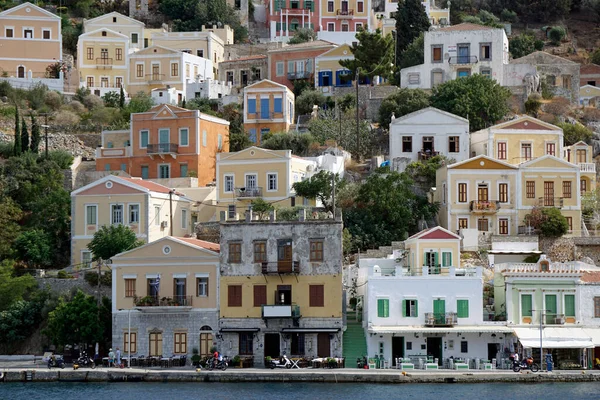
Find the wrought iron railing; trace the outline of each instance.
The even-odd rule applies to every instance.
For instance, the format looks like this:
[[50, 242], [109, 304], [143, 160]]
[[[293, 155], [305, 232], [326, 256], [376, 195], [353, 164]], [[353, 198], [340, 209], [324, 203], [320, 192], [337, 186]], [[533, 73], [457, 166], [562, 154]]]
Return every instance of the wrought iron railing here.
[[276, 262], [265, 262], [261, 263], [261, 268], [262, 274], [295, 274], [299, 272], [299, 261], [280, 261]]
[[457, 313], [451, 312], [437, 313], [433, 312], [425, 313], [425, 325], [432, 326], [454, 326], [457, 322]]
[[147, 154], [152, 154], [173, 153], [178, 153], [178, 144], [174, 143], [160, 143], [158, 144], [148, 144], [147, 147]]
[[236, 197], [241, 198], [249, 198], [262, 197], [262, 187], [241, 187], [235, 189]]
[[498, 211], [501, 207], [501, 203], [496, 200], [490, 200], [482, 201], [474, 200], [470, 202], [470, 211], [477, 213], [477, 212], [482, 213], [494, 213]]
[[563, 207], [564, 203], [564, 202], [563, 198], [559, 197], [554, 197], [544, 196], [546, 197], [542, 197], [538, 198], [538, 206], [541, 207], [555, 207], [559, 208]]
[[149, 295], [151, 296], [139, 297], [134, 297], [134, 302], [135, 306], [140, 307], [187, 307], [192, 306], [192, 302], [193, 296], [188, 296], [178, 295], [170, 297], [161, 297], [158, 295]]
[[478, 60], [477, 56], [455, 56], [449, 58], [449, 64], [454, 65], [460, 65], [473, 64], [478, 62]]
[[341, 16], [353, 16], [354, 14], [354, 10], [352, 9], [345, 10], [339, 9], [336, 11], [336, 15]]

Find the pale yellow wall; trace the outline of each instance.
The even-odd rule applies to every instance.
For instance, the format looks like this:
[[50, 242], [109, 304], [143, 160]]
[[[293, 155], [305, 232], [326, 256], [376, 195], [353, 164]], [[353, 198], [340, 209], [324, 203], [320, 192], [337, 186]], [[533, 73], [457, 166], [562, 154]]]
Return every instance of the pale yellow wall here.
[[[257, 186], [263, 188], [263, 197], [282, 197], [286, 196], [289, 185], [287, 178], [287, 159], [281, 159], [266, 163], [259, 163], [251, 165], [241, 163], [232, 165], [223, 164], [219, 166], [219, 194], [220, 198], [225, 200], [233, 194], [229, 192], [225, 192], [224, 176], [230, 174], [234, 174], [234, 187], [245, 187], [245, 174], [257, 174]], [[267, 173], [277, 173], [278, 183], [277, 191], [267, 191]]]
[[[128, 93], [136, 93], [140, 91], [149, 92], [153, 89], [165, 87], [167, 83], [173, 88], [179, 90], [183, 90], [184, 74], [185, 74], [183, 58], [181, 53], [174, 53], [159, 48], [155, 54], [162, 56], [160, 58], [151, 58], [153, 54], [145, 51], [143, 54], [134, 54], [129, 57], [129, 70]], [[178, 75], [174, 77], [171, 73], [171, 63], [178, 63]], [[143, 76], [137, 76], [137, 64], [143, 65]], [[153, 74], [153, 65], [158, 65], [159, 70], [155, 80]], [[149, 58], [141, 57], [144, 55], [150, 55]], [[168, 53], [171, 55], [165, 57]]]
[[161, 38], [159, 33], [156, 35], [152, 35], [151, 41], [151, 45], [157, 45], [181, 51], [186, 50], [190, 50], [192, 55], [197, 55], [197, 50], [203, 49], [203, 57], [209, 59], [213, 62], [213, 66], [218, 67], [218, 63], [224, 60], [224, 46], [217, 41], [211, 39], [212, 53], [209, 58], [208, 51], [208, 44], [206, 38], [183, 37], [180, 39], [175, 40], [170, 38], [169, 39]]
[[[329, 17], [336, 16], [337, 10], [342, 10], [342, 0], [334, 0], [333, 12], [328, 12], [328, 1], [323, 0], [320, 4], [320, 8], [322, 17]], [[368, 16], [370, 11], [369, 6], [369, 2], [363, 0], [363, 12], [358, 12], [357, 4], [357, 0], [349, 0], [348, 3], [348, 10], [354, 10], [354, 16], [364, 17]]]
[[[91, 20], [89, 20], [84, 23], [84, 33], [91, 32], [98, 29], [109, 29], [122, 34], [128, 37], [130, 41], [130, 48], [143, 48], [144, 28], [144, 24], [117, 13], [114, 14], [110, 13]], [[132, 42], [132, 34], [137, 34], [138, 40], [137, 44]], [[115, 23], [112, 18], [117, 18]]]
[[[117, 87], [116, 77], [121, 77], [124, 86], [126, 85], [128, 76], [128, 46], [129, 40], [107, 32], [107, 37], [102, 37], [101, 31], [89, 36], [81, 36], [78, 45], [78, 60], [80, 81], [87, 86], [89, 76], [93, 78], [94, 87], [100, 87], [102, 83], [102, 77], [108, 78], [110, 87]], [[108, 61], [101, 60], [102, 49], [108, 50]], [[93, 52], [90, 60], [88, 57], [89, 48]], [[120, 58], [117, 54], [117, 49], [120, 49]]]
[[[254, 285], [267, 285], [267, 305], [274, 305], [275, 299], [275, 293], [278, 285], [292, 285], [292, 303], [299, 305], [301, 317], [310, 318], [341, 318], [342, 286], [341, 275], [301, 275], [295, 276], [283, 275], [281, 276], [253, 276], [249, 279], [245, 276], [229, 276], [220, 278], [220, 315], [225, 318], [261, 318], [262, 307], [254, 307]], [[310, 284], [324, 284], [324, 307], [309, 307], [309, 288]], [[228, 285], [242, 285], [242, 307], [228, 307]]]
[[556, 146], [556, 151], [555, 156], [562, 157], [559, 153], [561, 138], [560, 133], [536, 134], [527, 135], [525, 130], [522, 134], [509, 134], [495, 133], [493, 142], [494, 150], [492, 157], [497, 159], [498, 142], [507, 142], [507, 159], [502, 161], [512, 164], [518, 164], [526, 160], [521, 159], [521, 143], [532, 143], [532, 159], [546, 155], [546, 142], [554, 142]]
[[415, 240], [406, 244], [406, 249], [408, 252], [407, 265], [417, 267], [424, 265], [424, 252], [433, 251], [439, 253], [439, 263], [442, 264], [442, 252], [452, 252], [452, 266], [460, 267], [460, 240]]

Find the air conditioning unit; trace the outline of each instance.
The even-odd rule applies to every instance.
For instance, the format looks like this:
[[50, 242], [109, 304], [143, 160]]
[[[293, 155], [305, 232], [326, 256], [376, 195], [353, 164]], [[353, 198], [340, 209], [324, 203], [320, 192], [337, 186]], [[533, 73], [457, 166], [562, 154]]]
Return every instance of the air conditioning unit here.
[[555, 320], [555, 324], [561, 325], [565, 324], [565, 320], [564, 317], [556, 317]]
[[163, 229], [164, 229], [168, 227], [168, 222], [166, 221], [162, 221], [160, 225], [162, 230]]

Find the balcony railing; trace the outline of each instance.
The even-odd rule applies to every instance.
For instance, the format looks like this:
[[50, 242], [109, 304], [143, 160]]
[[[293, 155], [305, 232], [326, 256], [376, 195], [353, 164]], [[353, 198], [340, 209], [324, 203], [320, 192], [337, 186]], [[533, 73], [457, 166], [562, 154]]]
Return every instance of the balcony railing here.
[[352, 9], [344, 10], [340, 9], [337, 9], [336, 14], [338, 16], [353, 16], [354, 14], [354, 10]]
[[236, 197], [241, 198], [251, 198], [262, 197], [262, 187], [241, 187], [235, 189]]
[[[273, 120], [275, 117], [275, 113], [271, 112], [267, 113], [258, 112], [256, 113], [249, 113], [247, 114], [247, 118], [253, 120], [253, 119], [258, 120]], [[283, 115], [282, 113], [278, 113], [278, 114]]]
[[147, 147], [147, 154], [157, 154], [174, 153], [178, 153], [178, 144], [172, 143], [160, 143], [158, 144], [148, 144]]
[[149, 83], [161, 83], [164, 79], [164, 74], [153, 73], [151, 74], [147, 74], [146, 77]]
[[280, 261], [276, 262], [265, 262], [261, 263], [261, 268], [262, 274], [295, 274], [299, 273], [299, 261]]
[[310, 78], [311, 74], [310, 72], [304, 71], [301, 71], [297, 72], [288, 72], [287, 76], [288, 80], [305, 79], [306, 79]]
[[594, 163], [578, 163], [581, 172], [597, 173], [596, 172], [596, 164]]
[[262, 318], [300, 318], [300, 309], [298, 305], [293, 304], [289, 305], [262, 305]]
[[474, 213], [489, 214], [496, 213], [501, 207], [501, 203], [496, 200], [478, 201], [474, 200], [470, 202], [470, 211]]
[[553, 207], [562, 208], [564, 204], [564, 199], [560, 197], [541, 197], [539, 198], [538, 199], [538, 206], [541, 207]]
[[440, 313], [436, 313], [430, 312], [425, 314], [425, 325], [430, 326], [454, 326], [457, 322], [457, 313], [450, 312]]
[[153, 296], [134, 297], [134, 302], [135, 306], [140, 307], [192, 307], [192, 302], [193, 296], [181, 296], [165, 297], [161, 297], [158, 295]]
[[113, 59], [111, 58], [107, 58], [101, 57], [103, 58], [96, 58], [96, 68], [99, 69], [111, 69], [113, 64]]
[[439, 155], [439, 151], [428, 151], [430, 152], [424, 151], [419, 151], [418, 156], [420, 161], [428, 160], [429, 159], [435, 156]]
[[473, 64], [478, 62], [478, 60], [477, 56], [455, 56], [449, 58], [449, 64], [454, 65], [462, 65]]

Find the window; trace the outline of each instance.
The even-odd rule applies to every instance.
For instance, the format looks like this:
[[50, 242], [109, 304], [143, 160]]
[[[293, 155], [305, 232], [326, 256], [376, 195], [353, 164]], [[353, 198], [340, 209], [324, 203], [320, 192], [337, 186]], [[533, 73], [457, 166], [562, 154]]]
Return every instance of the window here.
[[532, 295], [530, 294], [522, 294], [521, 297], [521, 316], [524, 317], [532, 317], [533, 313], [532, 300]]
[[480, 60], [485, 61], [483, 60], [487, 61], [491, 60], [492, 55], [491, 50], [491, 43], [481, 43], [480, 46]]
[[233, 192], [234, 188], [234, 176], [232, 175], [225, 175], [224, 178], [224, 192], [228, 193]]
[[568, 225], [568, 231], [571, 232], [573, 231], [573, 221], [572, 217], [566, 217], [566, 218]]
[[452, 254], [453, 253], [444, 251], [443, 253], [442, 251], [442, 266], [447, 267], [452, 266]]
[[283, 111], [283, 100], [280, 96], [279, 98], [274, 98], [274, 100], [273, 109], [274, 113], [282, 113]]
[[182, 209], [181, 212], [181, 228], [185, 230], [186, 229], [188, 228], [188, 210], [186, 209]]
[[229, 263], [241, 263], [241, 243], [239, 242], [232, 242], [234, 243], [229, 243]]
[[123, 205], [117, 204], [113, 205], [111, 205], [111, 224], [123, 224]]
[[5, 37], [10, 38], [14, 37], [14, 32], [13, 28], [6, 28], [5, 33]]
[[461, 341], [461, 353], [468, 353], [468, 342], [466, 341]]
[[187, 333], [183, 332], [175, 332], [174, 335], [174, 353], [177, 354], [187, 354]]
[[580, 179], [580, 193], [583, 194], [587, 191], [587, 181], [584, 179]]
[[363, 24], [361, 23], [356, 23], [355, 26], [355, 31], [357, 31], [357, 32], [363, 29]]
[[157, 226], [161, 224], [160, 215], [160, 206], [155, 206], [154, 209], [154, 214], [155, 226]]
[[577, 149], [576, 152], [577, 163], [585, 163], [587, 160], [587, 153], [585, 149]]
[[562, 186], [563, 194], [563, 198], [570, 198], [572, 197], [571, 186], [571, 181], [563, 181]]
[[122, 61], [123, 57], [123, 49], [121, 48], [116, 48], [115, 51], [115, 57], [117, 61]]
[[402, 139], [402, 152], [408, 152], [408, 153], [412, 152], [412, 137], [410, 136], [403, 136]]
[[96, 225], [97, 223], [97, 206], [95, 205], [87, 205], [86, 208], [86, 225]]
[[202, 57], [202, 59], [204, 55], [203, 50], [204, 49], [197, 49], [197, 55], [198, 57]]
[[239, 355], [253, 355], [253, 333], [239, 333]]
[[443, 50], [443, 46], [441, 45], [435, 45], [433, 46], [432, 47], [432, 62], [435, 63], [439, 63], [443, 62], [443, 53], [442, 55]]
[[170, 178], [170, 164], [163, 164], [158, 166], [158, 178], [161, 179], [166, 179]]
[[549, 155], [555, 156], [556, 154], [556, 143], [554, 142], [547, 142], [546, 145], [546, 154]]
[[196, 279], [197, 287], [197, 297], [207, 297], [208, 295], [208, 282], [209, 278], [207, 277], [199, 277]]
[[180, 177], [187, 177], [188, 175], [188, 164], [180, 164]]
[[341, 29], [342, 32], [348, 32], [349, 30], [349, 24], [347, 23], [342, 22]]
[[309, 260], [312, 262], [313, 261], [323, 261], [323, 240], [311, 240], [310, 243], [310, 256]]
[[328, 23], [327, 26], [327, 31], [332, 32], [336, 31], [335, 30], [335, 24], [333, 23]]
[[594, 297], [594, 317], [596, 318], [600, 318], [600, 297]]
[[468, 318], [469, 316], [469, 301], [465, 299], [459, 300], [461, 299], [457, 300], [457, 317], [460, 318]]
[[327, 10], [329, 13], [333, 13], [334, 11], [334, 2], [332, 1], [328, 1]]
[[498, 233], [501, 235], [508, 235], [509, 233], [509, 226], [508, 219], [504, 218], [500, 218], [498, 221]]
[[[290, 73], [294, 73], [295, 71], [295, 61], [288, 61], [287, 70], [288, 74]], [[299, 64], [302, 65], [302, 63]]]
[[265, 241], [262, 241], [258, 242], [254, 242], [254, 262], [256, 263], [260, 263], [267, 262], [267, 258], [266, 247], [267, 243]]
[[45, 40], [50, 40], [51, 38], [51, 34], [50, 30], [44, 29], [42, 32], [42, 38]]
[[120, 88], [123, 87], [123, 78], [121, 77], [115, 77], [115, 86], [116, 88]]
[[179, 70], [178, 63], [171, 63], [171, 76], [173, 77], [177, 77], [179, 74]]
[[248, 114], [256, 114], [256, 99], [252, 99], [248, 98], [247, 102], [248, 110], [247, 109]]
[[234, 219], [236, 215], [236, 206], [234, 205], [229, 205], [228, 208], [228, 219]]
[[86, 51], [87, 56], [87, 60], [93, 60], [94, 58], [94, 49], [92, 47], [88, 47]]
[[499, 202], [502, 203], [508, 203], [508, 184], [506, 183], [501, 183], [498, 185], [499, 195]]
[[145, 77], [144, 76], [144, 65], [142, 64], [136, 64], [136, 77], [141, 78]]
[[408, 80], [409, 84], [416, 84], [416, 85], [420, 84], [420, 73], [409, 73], [408, 76]]
[[551, 86], [556, 86], [556, 77], [553, 75], [546, 75], [545, 79], [546, 79], [547, 84]]
[[231, 307], [241, 307], [242, 305], [242, 285], [229, 285], [228, 288], [228, 306]]
[[312, 307], [324, 307], [324, 285], [309, 285], [309, 306]]
[[467, 201], [467, 183], [459, 183], [458, 186], [458, 202], [461, 203], [466, 203]]
[[284, 62], [277, 62], [276, 65], [276, 76], [281, 77], [279, 76], [284, 76], [285, 73], [284, 68]]
[[137, 204], [130, 204], [128, 207], [129, 223], [132, 224], [136, 223], [135, 224], [139, 223], [139, 205]]
[[149, 356], [162, 356], [162, 332], [151, 332], [149, 335]]
[[562, 87], [565, 89], [571, 89], [571, 76], [569, 75], [562, 75]]
[[[136, 353], [137, 351], [137, 333], [135, 332], [131, 332], [130, 335], [130, 340], [129, 337], [129, 333], [127, 330], [124, 334], [123, 354]], [[129, 351], [129, 344], [131, 344], [131, 351]]]
[[506, 160], [507, 158], [507, 143], [505, 142], [498, 142], [497, 145], [497, 158], [500, 160]]
[[245, 176], [246, 184], [245, 186], [247, 191], [249, 189], [253, 189], [257, 188], [257, 175], [253, 174], [250, 174]]
[[564, 315], [567, 317], [575, 317], [575, 295], [573, 294], [565, 294], [564, 297]]
[[364, 10], [364, 3], [362, 1], [357, 3], [357, 12], [362, 13]]
[[267, 304], [267, 286], [265, 285], [256, 285], [253, 287], [254, 293], [253, 291], [254, 297], [254, 307], [260, 307]]
[[125, 281], [125, 297], [135, 297], [136, 293], [136, 279], [133, 279], [127, 278], [123, 281]]
[[521, 161], [527, 161], [532, 159], [532, 144], [530, 143], [522, 143], [521, 146]]
[[449, 139], [449, 152], [451, 152], [456, 153], [460, 151], [459, 148], [459, 137], [457, 136], [450, 136]]
[[267, 174], [267, 190], [270, 191], [276, 191], [277, 189], [277, 174]]
[[487, 232], [488, 230], [488, 219], [484, 218], [480, 218], [479, 220], [478, 218], [478, 231]]
[[418, 301], [415, 299], [405, 299], [407, 300], [403, 300], [402, 304], [403, 308], [403, 316], [406, 317], [418, 317]]
[[526, 181], [526, 198], [535, 198], [535, 181]]
[[389, 316], [389, 299], [377, 299], [377, 316], [381, 318], [388, 318]]
[[468, 218], [459, 218], [458, 221], [458, 229], [468, 229]]
[[141, 166], [141, 175], [142, 179], [148, 179], [149, 177], [149, 167], [147, 166]]
[[24, 34], [24, 38], [32, 39], [33, 37], [33, 30], [31, 28], [27, 28], [23, 30]]
[[132, 33], [131, 36], [131, 41], [133, 44], [137, 44], [138, 42], [138, 34], [136, 33]]
[[181, 128], [179, 131], [179, 146], [188, 146], [189, 144], [189, 132], [188, 128]]
[[149, 140], [149, 131], [147, 130], [144, 130], [140, 131], [140, 148], [145, 148], [148, 146]]
[[481, 68], [480, 73], [483, 76], [489, 78], [491, 78], [492, 74], [491, 69], [487, 68]]

